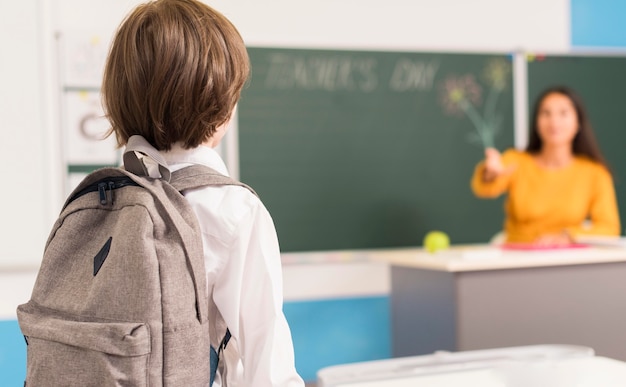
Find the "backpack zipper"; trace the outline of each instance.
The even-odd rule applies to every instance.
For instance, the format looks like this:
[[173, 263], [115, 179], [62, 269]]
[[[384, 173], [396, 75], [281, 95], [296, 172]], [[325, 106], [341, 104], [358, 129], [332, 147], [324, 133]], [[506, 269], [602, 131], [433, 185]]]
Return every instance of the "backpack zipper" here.
[[[103, 205], [112, 204], [114, 203], [114, 190], [127, 186], [141, 186], [129, 177], [123, 176], [116, 176], [103, 179], [87, 186], [72, 196], [67, 204], [88, 193], [95, 192], [99, 192], [99, 203]], [[109, 195], [106, 195], [108, 191]]]

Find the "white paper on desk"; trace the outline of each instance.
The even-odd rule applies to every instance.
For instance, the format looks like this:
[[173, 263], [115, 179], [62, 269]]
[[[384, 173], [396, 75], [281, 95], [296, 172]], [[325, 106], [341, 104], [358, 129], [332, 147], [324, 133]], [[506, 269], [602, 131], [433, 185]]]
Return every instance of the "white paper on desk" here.
[[579, 243], [586, 244], [594, 246], [615, 247], [626, 248], [626, 237], [601, 236], [580, 236], [576, 238], [576, 242]]
[[490, 387], [506, 387], [505, 381], [491, 369], [479, 369], [477, 370], [457, 370], [448, 374], [440, 373], [416, 376], [402, 375], [397, 378], [382, 380], [377, 380], [358, 382], [352, 382], [337, 385], [336, 387], [435, 387], [471, 386]]
[[454, 259], [473, 260], [491, 260], [500, 258], [502, 254], [502, 250], [498, 247], [485, 246], [487, 247], [477, 247], [455, 248], [449, 248], [451, 249], [437, 251], [435, 254], [444, 258]]

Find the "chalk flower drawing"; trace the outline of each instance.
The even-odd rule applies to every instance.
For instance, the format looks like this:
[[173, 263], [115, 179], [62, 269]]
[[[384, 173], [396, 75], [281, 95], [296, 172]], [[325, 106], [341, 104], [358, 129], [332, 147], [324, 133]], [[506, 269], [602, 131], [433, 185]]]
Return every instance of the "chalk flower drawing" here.
[[481, 103], [481, 87], [475, 80], [474, 75], [469, 74], [462, 76], [450, 76], [445, 79], [443, 85], [443, 96], [442, 101], [444, 109], [450, 114], [455, 115], [461, 115], [465, 112], [466, 115], [467, 104], [472, 105], [477, 105]]
[[486, 67], [484, 73], [484, 77], [490, 86], [495, 90], [501, 91], [505, 89], [509, 80], [509, 76], [511, 69], [510, 63], [506, 60], [502, 59], [494, 59], [489, 62]]
[[506, 88], [510, 78], [511, 66], [509, 62], [503, 59], [495, 59], [487, 63], [482, 76], [488, 88], [484, 102], [482, 114], [479, 110], [483, 101], [483, 87], [478, 83], [473, 74], [459, 75], [461, 76], [451, 75], [445, 78], [440, 88], [442, 105], [445, 112], [450, 115], [461, 116], [466, 116], [474, 126], [477, 132], [470, 133], [468, 138], [471, 142], [480, 143], [484, 147], [495, 147], [495, 135], [499, 132], [502, 121], [502, 116], [496, 112], [496, 105], [502, 91]]

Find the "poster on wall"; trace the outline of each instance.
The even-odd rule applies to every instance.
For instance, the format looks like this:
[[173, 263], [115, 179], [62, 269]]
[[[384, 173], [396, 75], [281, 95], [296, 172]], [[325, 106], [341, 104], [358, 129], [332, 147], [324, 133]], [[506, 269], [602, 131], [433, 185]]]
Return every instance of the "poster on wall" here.
[[73, 32], [67, 32], [59, 35], [60, 72], [62, 84], [64, 88], [82, 88], [99, 89], [101, 82], [109, 44], [108, 39], [109, 34], [99, 33]]
[[65, 91], [64, 96], [65, 118], [63, 128], [64, 147], [63, 152], [65, 160], [68, 165], [112, 165], [117, 163], [118, 157], [114, 136], [105, 137], [110, 126], [108, 121], [105, 117], [101, 105], [99, 92], [91, 91]]
[[108, 49], [108, 34], [82, 31], [64, 31], [58, 35], [59, 75], [60, 110], [61, 124], [61, 153], [64, 167], [66, 172], [65, 181], [66, 194], [72, 191], [77, 184], [90, 172], [104, 166], [120, 165], [120, 155], [114, 136], [105, 137], [110, 125], [103, 113], [100, 90], [104, 66]]

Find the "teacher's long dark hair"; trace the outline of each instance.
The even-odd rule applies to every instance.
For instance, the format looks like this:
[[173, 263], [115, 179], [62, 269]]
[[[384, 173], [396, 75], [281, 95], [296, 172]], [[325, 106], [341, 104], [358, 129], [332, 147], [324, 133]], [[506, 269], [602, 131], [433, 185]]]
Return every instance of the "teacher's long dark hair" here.
[[595, 136], [585, 108], [581, 98], [571, 89], [565, 86], [555, 86], [547, 89], [542, 92], [535, 102], [530, 130], [529, 142], [526, 151], [532, 154], [536, 154], [540, 152], [542, 148], [542, 141], [538, 131], [538, 124], [537, 124], [540, 107], [546, 97], [551, 94], [559, 94], [568, 97], [574, 106], [577, 116], [578, 126], [578, 130], [572, 142], [572, 150], [575, 155], [584, 156], [603, 165], [609, 170], [610, 169], [604, 157], [601, 152]]

